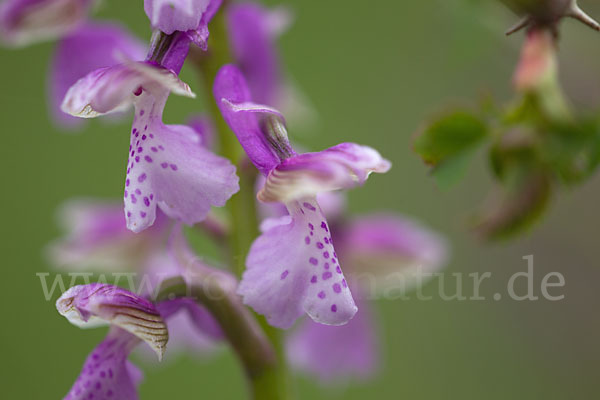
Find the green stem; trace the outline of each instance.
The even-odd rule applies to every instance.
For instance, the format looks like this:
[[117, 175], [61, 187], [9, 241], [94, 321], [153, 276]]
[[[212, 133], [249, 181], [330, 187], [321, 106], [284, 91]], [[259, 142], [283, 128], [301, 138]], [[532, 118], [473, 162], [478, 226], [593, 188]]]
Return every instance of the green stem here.
[[[237, 276], [241, 277], [245, 268], [245, 260], [250, 247], [255, 238], [259, 235], [258, 222], [256, 211], [256, 199], [254, 189], [257, 172], [244, 155], [235, 135], [229, 128], [221, 115], [219, 108], [213, 97], [212, 90], [217, 73], [220, 68], [231, 61], [226, 25], [225, 15], [221, 10], [211, 21], [209, 50], [205, 52], [191, 50], [190, 59], [196, 67], [203, 82], [211, 114], [217, 131], [220, 150], [221, 154], [236, 163], [240, 179], [240, 191], [229, 200], [226, 206], [230, 219], [230, 233], [228, 238], [230, 262], [234, 267]], [[263, 317], [257, 316], [260, 326], [274, 348], [276, 355], [276, 362], [264, 366], [260, 374], [249, 374], [253, 398], [260, 400], [286, 400], [292, 398], [287, 368], [282, 343], [281, 331], [269, 325]]]
[[273, 347], [252, 314], [242, 303], [235, 291], [236, 286], [231, 277], [219, 271], [211, 271], [200, 267], [193, 270], [193, 274], [186, 275], [189, 280], [189, 284], [181, 277], [173, 278], [163, 282], [156, 298], [157, 302], [169, 299], [185, 297], [194, 299], [205, 307], [218, 322], [226, 338], [242, 363], [252, 387], [256, 399], [278, 399], [265, 382], [269, 382], [271, 371], [278, 363]]

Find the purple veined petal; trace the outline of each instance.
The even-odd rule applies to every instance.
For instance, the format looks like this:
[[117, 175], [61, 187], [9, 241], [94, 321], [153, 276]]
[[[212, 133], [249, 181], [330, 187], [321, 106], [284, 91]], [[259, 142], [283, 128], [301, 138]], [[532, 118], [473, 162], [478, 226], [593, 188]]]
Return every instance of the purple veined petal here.
[[185, 32], [190, 30], [194, 30], [199, 26], [202, 17], [209, 7], [211, 0], [144, 0], [144, 10], [150, 21], [153, 28], [158, 29], [167, 34], [171, 34], [176, 31], [180, 31]]
[[136, 98], [135, 93], [139, 93], [140, 89], [153, 91], [159, 94], [165, 91], [188, 97], [195, 97], [189, 86], [179, 79], [175, 73], [167, 69], [148, 62], [126, 62], [126, 63], [94, 70], [84, 77], [78, 80], [68, 91], [61, 106], [62, 111], [71, 115], [83, 118], [92, 118], [101, 115], [128, 109]]
[[256, 312], [265, 315], [271, 325], [286, 329], [292, 326], [295, 320], [305, 312], [316, 322], [329, 325], [341, 325], [346, 323], [353, 317], [357, 310], [336, 256], [328, 225], [314, 197], [287, 204], [290, 215], [275, 221], [269, 221], [262, 225], [266, 230], [252, 245], [246, 263], [247, 268], [237, 291], [243, 298], [244, 303], [252, 307]]
[[409, 290], [431, 278], [433, 273], [440, 270], [445, 264], [448, 257], [448, 251], [446, 241], [438, 234], [409, 219], [396, 215], [382, 214], [357, 218], [342, 225], [339, 232], [335, 231], [339, 252], [347, 268], [347, 272], [357, 284], [374, 294], [392, 290], [404, 292]]
[[259, 117], [262, 113], [268, 113], [273, 110], [265, 106], [257, 106], [252, 103], [250, 91], [244, 78], [240, 71], [234, 65], [226, 65], [221, 68], [216, 77], [213, 89], [213, 93], [216, 101], [226, 122], [236, 135], [241, 145], [253, 163], [265, 176], [281, 161], [272, 149], [261, 129]]
[[50, 69], [50, 101], [55, 121], [66, 126], [74, 126], [82, 121], [66, 114], [60, 110], [61, 104], [69, 88], [87, 74], [99, 68], [112, 66], [121, 63], [122, 59], [119, 55], [123, 55], [129, 59], [136, 60], [143, 60], [146, 53], [145, 46], [119, 25], [108, 23], [87, 23], [81, 25], [58, 42]]
[[317, 377], [324, 382], [358, 379], [366, 379], [372, 376], [377, 368], [378, 360], [377, 330], [369, 305], [363, 302], [358, 302], [359, 310], [351, 321], [342, 326], [329, 326], [316, 323], [309, 319], [304, 319], [296, 329], [292, 331], [286, 342], [286, 347], [289, 361], [293, 368]]
[[126, 268], [135, 268], [143, 263], [148, 254], [152, 251], [164, 240], [170, 225], [168, 219], [162, 212], [158, 212], [156, 220], [153, 226], [142, 234], [135, 234], [127, 229], [122, 203], [87, 199], [74, 199], [63, 204], [59, 210], [58, 217], [59, 223], [65, 233], [64, 237], [51, 243], [47, 250], [47, 254], [52, 264], [61, 269], [74, 270], [88, 269], [115, 270], [121, 271]]
[[[256, 205], [259, 218], [264, 223], [268, 220], [277, 219], [288, 215], [288, 211], [285, 205], [281, 203], [272, 203], [256, 202]], [[266, 177], [261, 174], [256, 177], [255, 183], [255, 192], [256, 194], [261, 190], [264, 185], [266, 181]], [[261, 231], [266, 231], [266, 229], [261, 229]]]
[[[162, 317], [166, 320], [169, 333], [169, 340], [165, 357], [160, 363], [172, 361], [182, 354], [196, 356], [204, 359], [216, 351], [223, 337], [222, 331], [216, 321], [208, 311], [190, 299], [183, 299], [170, 300], [162, 302], [157, 305]], [[153, 362], [153, 353], [148, 346], [139, 346], [136, 352], [146, 361]]]
[[[199, 331], [189, 313], [186, 309], [181, 309], [174, 313], [168, 318], [167, 323], [169, 331], [169, 341], [167, 351], [164, 358], [161, 363], [170, 362], [176, 360], [178, 356], [186, 355], [187, 356], [192, 355], [201, 359], [205, 359], [213, 354], [219, 347], [220, 341], [213, 338], [208, 335], [203, 331]], [[154, 354], [148, 346], [140, 346], [137, 352], [144, 360], [150, 363], [155, 363]], [[209, 315], [208, 311], [202, 310]]]
[[[342, 218], [343, 215], [346, 210], [347, 200], [345, 193], [341, 191], [337, 191], [333, 192], [324, 192], [317, 194], [317, 201], [328, 220], [334, 222]], [[257, 202], [258, 214], [261, 219], [273, 218], [277, 218], [288, 215], [288, 211], [284, 204], [275, 202], [271, 202], [267, 203], [263, 202]], [[256, 180], [255, 187], [255, 192], [258, 193], [266, 183], [266, 177], [259, 175]]]
[[353, 143], [343, 143], [320, 152], [300, 154], [284, 160], [270, 172], [265, 185], [258, 195], [258, 199], [265, 202], [285, 202], [323, 192], [351, 188], [363, 184], [372, 172], [381, 173], [387, 172], [391, 166], [390, 162], [385, 159], [374, 149]]
[[206, 217], [212, 206], [223, 207], [227, 200], [239, 190], [238, 178], [230, 161], [213, 153], [201, 145], [199, 135], [191, 127], [172, 125], [164, 125], [161, 120], [166, 94], [160, 99], [144, 91], [136, 99], [135, 106], [136, 114], [131, 135], [130, 149], [125, 188], [125, 211], [128, 229], [138, 233], [153, 224], [157, 205], [168, 216], [189, 225], [200, 222]]
[[85, 361], [79, 376], [63, 400], [86, 400], [90, 399], [105, 400], [138, 400], [138, 395], [136, 389], [143, 377], [141, 371], [133, 364], [126, 359], [132, 350], [140, 341], [137, 337], [120, 328], [112, 328], [106, 337], [92, 352]]
[[243, 72], [248, 82], [254, 99], [261, 103], [274, 104], [275, 95], [282, 80], [279, 62], [274, 40], [272, 21], [268, 10], [258, 4], [250, 3], [232, 4], [227, 11], [227, 21], [232, 51], [237, 64]]
[[64, 316], [73, 324], [82, 328], [94, 327], [109, 324], [124, 329], [149, 344], [161, 360], [168, 340], [168, 333], [166, 325], [155, 306], [149, 301], [126, 290], [112, 285], [97, 283], [91, 284], [74, 286], [65, 292], [56, 302], [56, 307], [60, 314]]
[[16, 46], [23, 46], [40, 41], [52, 40], [65, 34], [77, 27], [79, 23], [86, 19], [94, 0], [6, 0], [0, 6], [0, 37], [4, 43]]

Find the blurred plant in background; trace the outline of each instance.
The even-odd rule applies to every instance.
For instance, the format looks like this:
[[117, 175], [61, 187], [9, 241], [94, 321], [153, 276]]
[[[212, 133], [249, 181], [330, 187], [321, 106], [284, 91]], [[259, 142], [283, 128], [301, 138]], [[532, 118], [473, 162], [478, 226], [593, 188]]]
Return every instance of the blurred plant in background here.
[[[142, 374], [127, 360], [131, 351], [144, 342], [161, 358], [170, 349], [205, 351], [225, 341], [238, 357], [247, 377], [253, 398], [293, 398], [287, 364], [327, 381], [369, 376], [377, 369], [377, 327], [366, 302], [380, 291], [407, 291], [423, 282], [423, 276], [444, 266], [447, 256], [445, 241], [413, 221], [387, 214], [352, 219], [345, 216], [339, 190], [363, 185], [371, 173], [386, 173], [392, 165], [373, 148], [346, 142], [319, 152], [297, 154], [288, 137], [286, 122], [277, 107], [292, 115], [290, 121], [307, 119], [307, 107], [281, 70], [274, 41], [289, 23], [290, 15], [284, 10], [269, 10], [257, 4], [214, 0], [145, 0], [143, 8], [155, 32], [148, 49], [116, 24], [89, 21], [97, 0], [5, 0], [0, 7], [0, 32], [7, 45], [22, 46], [42, 40], [59, 40], [51, 66], [49, 100], [58, 125], [83, 128], [75, 117], [89, 118], [133, 112], [123, 205], [97, 200], [67, 202], [61, 214], [67, 235], [50, 246], [48, 254], [56, 267], [73, 271], [137, 271], [127, 289], [105, 282], [88, 283], [67, 289], [55, 304], [60, 313], [80, 327], [111, 326], [106, 337], [89, 356], [66, 399], [135, 399]], [[197, 96], [178, 76], [185, 61], [191, 63], [205, 83], [202, 95], [210, 106], [186, 125], [165, 125], [161, 117], [170, 92], [192, 98]], [[458, 129], [470, 144], [480, 141], [484, 129], [476, 118], [465, 113]], [[219, 249], [213, 260], [203, 256], [188, 243], [201, 240]], [[461, 151], [462, 141], [452, 138], [453, 154]], [[277, 328], [290, 329], [299, 318], [304, 318], [289, 336]], [[429, 145], [435, 154], [439, 145], [434, 137]], [[448, 155], [444, 154], [432, 156], [439, 161]]]
[[600, 120], [596, 114], [586, 115], [571, 107], [560, 86], [556, 56], [559, 36], [559, 25], [563, 18], [569, 17], [577, 19], [596, 30], [600, 30], [600, 25], [582, 11], [575, 0], [505, 0], [504, 3], [523, 16], [522, 20], [506, 32], [510, 35], [524, 28], [526, 36], [513, 81], [516, 92], [514, 99], [504, 106], [498, 106], [489, 99], [483, 100], [479, 110], [457, 109], [446, 113], [430, 122], [415, 139], [414, 148], [427, 164], [432, 165], [432, 173], [442, 187], [450, 186], [462, 177], [474, 152], [485, 147], [494, 179], [494, 188], [485, 206], [473, 219], [473, 229], [485, 239], [507, 238], [516, 235], [540, 219], [556, 191], [563, 187], [573, 187], [586, 181], [596, 170], [600, 161]]

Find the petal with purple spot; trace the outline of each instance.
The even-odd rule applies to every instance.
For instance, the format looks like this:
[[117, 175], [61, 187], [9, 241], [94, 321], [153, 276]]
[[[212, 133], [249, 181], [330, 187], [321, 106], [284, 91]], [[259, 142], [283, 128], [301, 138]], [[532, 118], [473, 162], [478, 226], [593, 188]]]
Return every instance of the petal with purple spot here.
[[272, 221], [264, 226], [268, 229], [253, 243], [246, 261], [247, 269], [244, 274], [238, 290], [245, 303], [254, 308], [257, 312], [266, 316], [270, 324], [285, 329], [290, 327], [304, 312], [317, 322], [330, 325], [341, 325], [347, 323], [357, 311], [347, 284], [336, 291], [335, 282], [340, 284], [344, 279], [343, 273], [332, 273], [325, 268], [334, 261], [324, 257], [324, 252], [335, 253], [328, 226], [320, 209], [314, 198], [307, 198], [287, 205], [290, 215], [281, 218], [276, 222]]
[[129, 159], [125, 187], [125, 210], [128, 228], [135, 232], [139, 232], [153, 224], [157, 205], [168, 216], [190, 225], [202, 221], [210, 210], [211, 206], [223, 206], [230, 197], [239, 190], [238, 179], [234, 167], [227, 159], [217, 156], [200, 144], [199, 134], [190, 127], [175, 125], [164, 125], [161, 120], [166, 94], [158, 98], [144, 91], [135, 101], [136, 114], [131, 135]]
[[140, 370], [127, 360], [128, 355], [140, 341], [137, 337], [119, 328], [112, 328], [106, 337], [86, 359], [79, 376], [64, 399], [69, 400], [108, 399], [115, 400], [138, 400], [136, 387], [142, 379], [142, 374]]

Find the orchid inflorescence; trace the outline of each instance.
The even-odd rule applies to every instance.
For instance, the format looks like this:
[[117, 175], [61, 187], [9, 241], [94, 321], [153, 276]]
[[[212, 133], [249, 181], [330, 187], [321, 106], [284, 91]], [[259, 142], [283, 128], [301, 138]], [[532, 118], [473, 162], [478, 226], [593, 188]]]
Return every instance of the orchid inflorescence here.
[[[200, 356], [220, 342], [227, 342], [239, 357], [256, 398], [286, 398], [285, 362], [326, 382], [353, 377], [367, 378], [377, 367], [377, 342], [368, 301], [376, 292], [392, 288], [408, 290], [420, 282], [419, 276], [439, 269], [446, 260], [445, 240], [410, 219], [388, 214], [351, 218], [345, 214], [342, 190], [363, 185], [371, 173], [386, 173], [392, 164], [371, 147], [346, 142], [318, 152], [299, 152], [288, 135], [286, 119], [277, 108], [298, 119], [301, 100], [289, 101], [295, 95], [278, 62], [275, 40], [289, 23], [289, 10], [269, 10], [258, 4], [210, 0], [144, 0], [144, 10], [154, 31], [148, 48], [116, 23], [91, 21], [95, 0], [7, 0], [0, 6], [0, 34], [6, 45], [21, 46], [49, 39], [58, 40], [50, 71], [49, 97], [54, 123], [69, 129], [82, 128], [82, 120], [133, 111], [122, 204], [96, 200], [70, 200], [60, 211], [66, 235], [49, 246], [49, 258], [56, 266], [69, 270], [117, 271], [125, 269], [137, 271], [141, 290], [136, 292], [103, 282], [70, 287], [55, 303], [60, 314], [79, 327], [110, 326], [107, 336], [88, 356], [66, 399], [135, 399], [142, 374], [127, 358], [140, 343], [146, 343], [160, 358], [179, 349], [195, 351]], [[186, 61], [206, 80], [207, 111], [179, 126], [163, 123], [163, 112], [170, 93], [194, 99], [196, 93], [178, 76]], [[213, 240], [223, 253], [217, 261], [208, 261], [194, 250], [185, 236], [203, 232], [202, 240]]]

